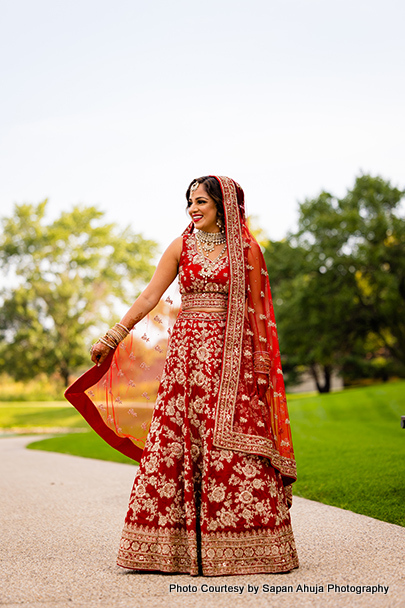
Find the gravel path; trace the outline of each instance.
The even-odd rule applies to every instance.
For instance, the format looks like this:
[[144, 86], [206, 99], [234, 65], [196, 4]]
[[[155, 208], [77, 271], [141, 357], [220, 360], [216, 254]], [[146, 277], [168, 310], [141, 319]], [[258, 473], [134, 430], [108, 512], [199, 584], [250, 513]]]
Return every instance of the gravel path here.
[[[115, 566], [115, 557], [135, 471], [133, 466], [23, 449], [33, 438], [14, 437], [0, 439], [1, 580], [0, 603], [8, 607], [53, 608], [135, 608], [148, 606], [155, 608], [176, 606], [248, 608], [270, 606], [299, 608], [308, 606], [405, 608], [405, 528], [304, 499], [294, 498], [292, 517], [301, 565], [297, 571], [282, 575], [258, 575], [208, 578], [179, 575], [139, 574]], [[335, 587], [328, 589], [328, 585], [341, 587], [340, 592]], [[180, 588], [170, 591], [170, 585]]]

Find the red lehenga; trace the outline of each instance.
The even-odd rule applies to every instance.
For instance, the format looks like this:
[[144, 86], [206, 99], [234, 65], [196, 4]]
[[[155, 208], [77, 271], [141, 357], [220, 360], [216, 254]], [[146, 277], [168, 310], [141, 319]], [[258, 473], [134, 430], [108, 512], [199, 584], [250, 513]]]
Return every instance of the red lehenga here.
[[[242, 192], [236, 183], [226, 178], [219, 178], [224, 197], [228, 254], [209, 264], [198, 250], [191, 226], [184, 235], [179, 274], [182, 308], [173, 328], [150, 428], [131, 495], [118, 555], [118, 564], [129, 569], [211, 575], [287, 572], [299, 566], [288, 509], [291, 498], [291, 484], [295, 478], [295, 465], [273, 312], [267, 274], [259, 246], [250, 234], [244, 221]], [[129, 455], [137, 440], [118, 426], [112, 415], [94, 421], [91, 400], [83, 393], [95, 380], [94, 371], [92, 378], [84, 376], [68, 389], [67, 396], [106, 440]], [[259, 398], [253, 359], [271, 355], [270, 384], [264, 400]], [[192, 307], [223, 307], [227, 302], [228, 312], [191, 312]], [[106, 373], [109, 361], [99, 373]]]

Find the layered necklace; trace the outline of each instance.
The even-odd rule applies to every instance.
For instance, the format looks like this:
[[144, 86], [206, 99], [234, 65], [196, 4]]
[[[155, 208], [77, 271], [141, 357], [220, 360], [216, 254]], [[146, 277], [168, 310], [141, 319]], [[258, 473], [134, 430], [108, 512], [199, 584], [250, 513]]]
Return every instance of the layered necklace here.
[[[195, 235], [197, 241], [201, 249], [203, 262], [202, 264], [201, 275], [206, 278], [208, 278], [212, 276], [214, 268], [226, 251], [226, 236], [224, 232], [211, 233], [198, 230]], [[216, 245], [224, 245], [218, 256], [213, 261], [209, 257], [209, 253], [212, 253]]]
[[226, 237], [225, 233], [221, 232], [207, 232], [200, 230], [196, 232], [196, 238], [200, 245], [203, 252], [207, 257], [209, 253], [212, 253], [217, 245], [224, 245], [226, 242]]

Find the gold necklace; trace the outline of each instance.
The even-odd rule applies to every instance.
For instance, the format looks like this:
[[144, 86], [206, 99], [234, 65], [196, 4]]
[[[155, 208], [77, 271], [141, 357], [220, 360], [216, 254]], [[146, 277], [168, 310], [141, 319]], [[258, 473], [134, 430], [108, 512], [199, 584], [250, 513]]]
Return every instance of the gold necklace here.
[[223, 245], [226, 241], [226, 237], [225, 233], [221, 232], [207, 232], [200, 230], [196, 232], [196, 238], [200, 244], [203, 251], [206, 255], [213, 252], [216, 245]]
[[[226, 242], [224, 246], [217, 257], [213, 261], [201, 251], [200, 256], [202, 259], [202, 267], [200, 273], [202, 277], [206, 278], [210, 278], [214, 271], [214, 269], [223, 257], [226, 252], [227, 247]], [[198, 252], [198, 245], [197, 250]]]

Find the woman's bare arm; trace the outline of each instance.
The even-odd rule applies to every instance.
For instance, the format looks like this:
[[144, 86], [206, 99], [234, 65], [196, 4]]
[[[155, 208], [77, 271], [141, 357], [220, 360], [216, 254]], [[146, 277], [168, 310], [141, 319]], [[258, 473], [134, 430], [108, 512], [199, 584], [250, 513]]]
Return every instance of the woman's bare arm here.
[[[182, 246], [182, 237], [177, 237], [166, 250], [163, 255], [150, 282], [121, 320], [120, 323], [130, 330], [156, 306], [165, 291], [177, 276]], [[109, 353], [110, 351], [109, 347], [99, 341], [93, 346], [91, 359], [94, 363], [101, 364]]]

